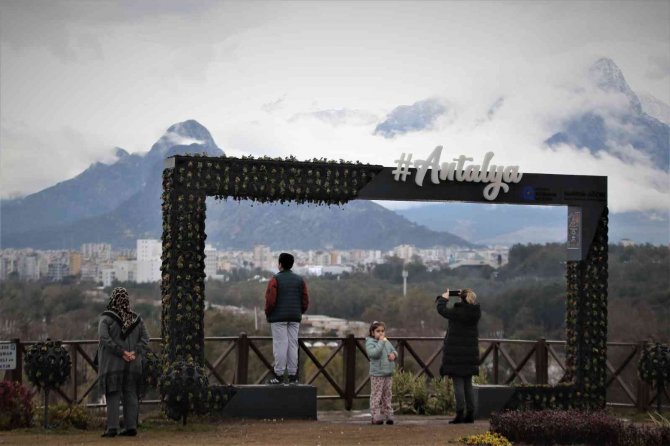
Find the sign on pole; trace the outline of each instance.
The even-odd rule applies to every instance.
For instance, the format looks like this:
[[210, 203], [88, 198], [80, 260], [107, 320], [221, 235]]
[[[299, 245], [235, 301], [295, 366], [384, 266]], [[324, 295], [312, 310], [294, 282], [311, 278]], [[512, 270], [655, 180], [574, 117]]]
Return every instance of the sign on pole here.
[[14, 343], [0, 343], [0, 370], [12, 370], [16, 369], [17, 365], [17, 345]]

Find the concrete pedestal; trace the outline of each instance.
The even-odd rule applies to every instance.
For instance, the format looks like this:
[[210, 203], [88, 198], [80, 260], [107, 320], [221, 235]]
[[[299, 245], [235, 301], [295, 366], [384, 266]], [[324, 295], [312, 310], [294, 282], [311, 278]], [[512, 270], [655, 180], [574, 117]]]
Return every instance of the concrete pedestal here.
[[309, 385], [234, 385], [235, 393], [223, 409], [222, 414], [225, 417], [262, 419], [317, 419], [317, 398], [316, 387]]
[[503, 410], [513, 395], [515, 390], [513, 387], [505, 385], [473, 385], [474, 401], [476, 409], [476, 418], [481, 419], [488, 419], [491, 413]]

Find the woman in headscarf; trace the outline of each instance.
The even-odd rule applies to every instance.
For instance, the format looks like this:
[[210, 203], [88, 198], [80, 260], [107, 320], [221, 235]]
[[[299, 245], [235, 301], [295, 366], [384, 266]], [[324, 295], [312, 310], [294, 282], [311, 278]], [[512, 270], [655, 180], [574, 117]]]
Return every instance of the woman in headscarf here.
[[[98, 357], [99, 361], [98, 372], [98, 382], [107, 402], [107, 427], [102, 437], [112, 437], [117, 435], [128, 436], [135, 436], [137, 432], [137, 422], [139, 411], [139, 396], [142, 392], [142, 359], [148, 348], [149, 336], [141, 317], [130, 309], [128, 293], [125, 288], [117, 287], [112, 292], [107, 308], [101, 315], [98, 328], [99, 342]], [[122, 400], [125, 430], [119, 433], [119, 408]]]

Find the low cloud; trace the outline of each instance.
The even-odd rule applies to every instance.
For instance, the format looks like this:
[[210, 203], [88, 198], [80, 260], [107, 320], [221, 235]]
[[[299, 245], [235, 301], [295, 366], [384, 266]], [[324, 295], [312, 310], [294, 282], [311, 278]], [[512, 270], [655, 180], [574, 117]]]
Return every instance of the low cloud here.
[[406, 133], [433, 129], [438, 118], [446, 113], [449, 109], [447, 103], [443, 100], [439, 98], [430, 98], [415, 102], [411, 105], [401, 105], [392, 110], [387, 116], [385, 120], [377, 125], [374, 131], [374, 135], [379, 135], [385, 138], [392, 138]]
[[647, 77], [651, 79], [664, 79], [670, 76], [670, 56], [666, 55], [655, 55], [653, 56], [649, 56], [648, 60], [650, 66], [646, 73]]
[[285, 99], [285, 95], [273, 101], [268, 102], [261, 105], [261, 109], [265, 111], [265, 112], [272, 113], [280, 109], [284, 106]]
[[174, 132], [167, 132], [163, 138], [169, 144], [166, 146], [170, 147], [176, 145], [180, 145], [187, 146], [193, 144], [205, 144], [205, 141], [189, 137], [184, 136]]
[[289, 118], [289, 122], [292, 122], [304, 119], [316, 119], [325, 123], [335, 126], [350, 125], [355, 126], [370, 125], [377, 122], [378, 118], [376, 115], [362, 110], [342, 109], [329, 109], [325, 110], [319, 110], [314, 112], [302, 113], [298, 113]]
[[0, 187], [2, 198], [21, 196], [36, 192], [77, 175], [87, 169], [92, 163], [99, 162], [110, 164], [116, 162], [121, 152], [110, 144], [100, 141], [97, 137], [69, 127], [64, 127], [48, 131], [34, 129], [21, 123], [11, 123], [3, 122], [1, 132], [1, 142], [2, 150], [0, 168]]

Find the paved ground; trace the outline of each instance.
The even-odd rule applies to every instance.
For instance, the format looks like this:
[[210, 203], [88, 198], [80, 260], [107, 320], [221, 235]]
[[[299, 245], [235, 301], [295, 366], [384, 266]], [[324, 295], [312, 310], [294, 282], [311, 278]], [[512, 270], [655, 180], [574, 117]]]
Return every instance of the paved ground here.
[[83, 431], [71, 430], [45, 433], [37, 428], [20, 431], [0, 432], [0, 445], [33, 445], [40, 446], [63, 445], [121, 445], [126, 444], [156, 446], [187, 445], [243, 445], [248, 446], [329, 445], [455, 445], [462, 436], [486, 432], [489, 427], [488, 421], [478, 421], [474, 424], [464, 425], [448, 425], [450, 417], [432, 416], [397, 416], [395, 425], [378, 426], [369, 424], [369, 415], [354, 411], [352, 413], [340, 412], [320, 412], [318, 421], [255, 420], [229, 420], [213, 423], [196, 422], [188, 424], [184, 427], [177, 423], [159, 420], [148, 421], [135, 438], [100, 438], [100, 430]]

